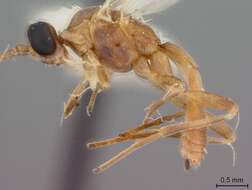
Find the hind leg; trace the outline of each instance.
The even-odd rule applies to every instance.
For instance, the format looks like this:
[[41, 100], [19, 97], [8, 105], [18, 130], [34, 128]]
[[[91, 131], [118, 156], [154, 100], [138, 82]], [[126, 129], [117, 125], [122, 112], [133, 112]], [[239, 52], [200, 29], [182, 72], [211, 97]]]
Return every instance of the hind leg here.
[[165, 53], [169, 58], [169, 59], [173, 61], [182, 73], [183, 76], [188, 86], [188, 90], [204, 90], [203, 87], [203, 85], [200, 73], [198, 69], [198, 67], [195, 61], [190, 55], [187, 51], [173, 43], [168, 42], [166, 43], [161, 45], [161, 51]]
[[145, 116], [144, 122], [146, 122], [151, 115], [158, 111], [159, 108], [165, 104], [168, 97], [171, 97], [175, 95], [180, 92], [183, 92], [185, 87], [183, 81], [174, 76], [172, 72], [170, 63], [168, 57], [162, 52], [160, 51], [155, 53], [149, 58], [151, 59], [144, 58], [140, 58], [134, 67], [134, 72], [139, 76], [149, 81], [154, 85], [163, 91], [165, 94], [162, 98], [151, 103], [146, 109], [147, 112]]
[[153, 134], [154, 131], [156, 134], [156, 130], [149, 130], [148, 128], [155, 126], [157, 126], [166, 122], [172, 121], [177, 118], [184, 116], [184, 113], [180, 112], [177, 113], [172, 115], [168, 115], [161, 117], [163, 118], [160, 117], [150, 122], [143, 124], [136, 128], [128, 130], [129, 131], [119, 134], [117, 137], [100, 141], [89, 143], [87, 146], [92, 149], [100, 148], [104, 147], [109, 146], [123, 142], [134, 139], [146, 137]]
[[[185, 82], [187, 83], [187, 86], [188, 90], [204, 90], [203, 87], [202, 80], [196, 64], [194, 60], [185, 50], [178, 46], [174, 44], [168, 42], [160, 46], [160, 51], [152, 56], [152, 58], [150, 62], [151, 63], [150, 72], [154, 73], [158, 73], [159, 76], [167, 75], [171, 75], [172, 73], [170, 62], [170, 60], [172, 60], [183, 74]], [[159, 100], [155, 101], [150, 105], [147, 107], [147, 111], [146, 118], [151, 116], [160, 107], [165, 104], [166, 100], [167, 99], [176, 93], [177, 88], [174, 89], [170, 88], [170, 91], [166, 89], [166, 93], [164, 97], [163, 97]], [[159, 83], [164, 86], [164, 83], [160, 83], [161, 79], [155, 78], [153, 79], [157, 81], [154, 83]], [[166, 81], [172, 81], [171, 79], [163, 77]], [[177, 85], [173, 86], [172, 87], [177, 87], [175, 86]]]
[[[142, 136], [136, 139], [135, 143], [134, 143], [129, 147], [124, 150], [94, 170], [96, 174], [104, 171], [120, 161], [135, 151], [144, 146], [162, 138], [173, 137], [180, 137], [180, 133], [181, 134], [195, 130], [205, 129], [216, 125], [217, 127], [219, 123], [223, 121], [223, 116], [211, 116], [205, 118], [192, 121], [187, 121], [166, 126], [161, 128], [157, 131], [150, 131], [154, 134], [147, 132], [144, 134], [148, 136]], [[187, 101], [192, 101], [196, 102], [200, 107], [205, 108], [216, 108], [229, 111], [232, 113], [233, 106], [234, 106], [233, 102], [226, 98], [210, 94], [207, 94], [203, 92], [188, 92], [184, 94], [183, 99]], [[113, 139], [106, 141], [97, 142], [89, 144], [88, 147], [93, 148], [98, 148], [114, 144], [128, 140], [132, 140], [134, 135], [137, 135], [137, 133], [131, 135], [132, 133], [127, 134], [129, 135], [120, 136]], [[216, 131], [221, 134], [223, 133], [227, 134], [227, 128], [225, 125], [221, 125], [220, 130], [216, 127], [211, 127]], [[210, 144], [215, 142], [213, 140], [217, 141], [217, 139], [209, 139]], [[205, 98], [210, 99], [208, 103], [204, 102]], [[194, 101], [195, 96], [198, 101]], [[218, 104], [221, 101], [223, 105]], [[213, 102], [217, 102], [217, 105]]]
[[[149, 80], [156, 86], [160, 88], [167, 93], [167, 92], [171, 91], [162, 98], [149, 106], [150, 109], [148, 111], [145, 118], [151, 116], [158, 108], [164, 104], [169, 101], [181, 108], [186, 109], [186, 105], [196, 102], [202, 109], [206, 108], [229, 111], [228, 113], [222, 116], [223, 120], [227, 119], [228, 120], [232, 119], [234, 116], [238, 114], [239, 109], [237, 104], [230, 99], [225, 97], [219, 96], [203, 91], [199, 91], [200, 86], [202, 85], [200, 76], [193, 79], [192, 73], [198, 72], [197, 70], [193, 70], [193, 72], [189, 69], [187, 69], [191, 72], [190, 77], [188, 74], [188, 78], [191, 78], [189, 82], [192, 83], [191, 87], [196, 88], [197, 86], [198, 91], [189, 91], [185, 92], [184, 89], [183, 82], [176, 78], [171, 75], [170, 70], [167, 66], [167, 56], [159, 52], [158, 54], [155, 54], [157, 57], [155, 60], [154, 57], [151, 63], [144, 58], [140, 59], [134, 68], [134, 71], [140, 76]], [[157, 59], [160, 57], [164, 57], [161, 59]], [[193, 68], [193, 65], [189, 66]], [[162, 70], [163, 66], [165, 68]]]
[[145, 138], [137, 140], [132, 145], [125, 149], [109, 160], [102, 164], [98, 167], [93, 170], [94, 173], [98, 174], [108, 169], [112, 166], [114, 165], [134, 152], [139, 149], [146, 145], [151, 143], [161, 138], [160, 134], [158, 133], [151, 135]]
[[119, 135], [122, 136], [127, 136], [129, 134], [134, 134], [134, 133], [142, 131], [154, 126], [158, 126], [164, 123], [170, 122], [175, 123], [176, 119], [183, 117], [185, 115], [184, 112], [177, 112], [177, 113], [170, 115], [161, 116], [153, 120], [142, 124], [136, 128], [128, 130], [128, 131], [121, 134]]
[[215, 126], [211, 126], [210, 129], [212, 130], [220, 136], [223, 138], [212, 137], [208, 137], [208, 143], [211, 144], [216, 144], [229, 145], [227, 146], [231, 147], [233, 154], [233, 166], [235, 166], [236, 155], [235, 150], [232, 144], [236, 141], [236, 135], [233, 129], [228, 125], [224, 122], [222, 122]]
[[[196, 64], [194, 60], [185, 50], [174, 44], [168, 42], [161, 45], [158, 52], [154, 53], [148, 60], [142, 58], [134, 68], [135, 72], [142, 77], [147, 79], [153, 83], [156, 86], [163, 90], [166, 94], [160, 99], [155, 101], [149, 105], [146, 109], [147, 112], [145, 117], [145, 121], [155, 113], [160, 107], [166, 103], [169, 98], [178, 94], [186, 90], [184, 84], [186, 82], [189, 91], [195, 91], [204, 90], [201, 77]], [[171, 66], [171, 60], [175, 63], [177, 68], [180, 70], [184, 77], [185, 81], [183, 82], [179, 79], [175, 77], [172, 71]], [[184, 106], [179, 104], [179, 102], [176, 102], [179, 107]]]
[[[156, 132], [146, 137], [141, 138], [136, 140], [134, 144], [124, 150], [114, 157], [95, 169], [95, 173], [99, 173], [107, 169], [126, 157], [138, 149], [144, 146], [162, 138], [173, 137], [180, 137], [180, 134], [191, 131], [196, 130], [211, 128], [221, 135], [231, 136], [232, 134], [228, 127], [222, 123], [219, 128], [218, 124], [226, 119], [232, 119], [238, 112], [238, 106], [234, 102], [227, 98], [204, 92], [199, 91], [197, 92], [187, 92], [183, 93], [173, 98], [177, 98], [171, 101], [178, 101], [187, 104], [190, 102], [196, 103], [201, 109], [212, 108], [226, 111], [229, 113], [222, 115], [216, 116], [212, 115], [208, 117], [196, 120], [172, 124], [161, 128]], [[116, 144], [123, 141], [130, 140], [130, 135], [120, 136], [112, 144]], [[224, 143], [227, 141], [217, 139], [212, 137], [208, 139], [210, 143]], [[104, 144], [97, 142], [89, 144], [92, 148], [100, 147], [102, 147], [110, 144]], [[113, 142], [109, 140], [108, 142]]]
[[228, 125], [224, 122], [223, 121], [218, 124], [219, 125], [214, 125], [209, 128], [224, 139], [220, 141], [215, 141], [214, 138], [210, 138], [209, 141], [209, 143], [218, 144], [233, 144], [236, 140], [236, 135], [234, 130]]
[[126, 136], [122, 136], [120, 135], [116, 137], [104, 140], [93, 142], [87, 144], [87, 148], [92, 149], [96, 149], [110, 146], [124, 142], [132, 140], [134, 140], [146, 138], [159, 132], [158, 129], [149, 130], [151, 129], [143, 131], [142, 131], [134, 133], [129, 134]]
[[[146, 124], [139, 126], [138, 128], [132, 129], [128, 131], [118, 135], [118, 136], [113, 138], [94, 142], [86, 144], [88, 148], [93, 149], [101, 148], [121, 143], [126, 141], [133, 140], [141, 138], [144, 138], [154, 134], [158, 132], [159, 131], [155, 129], [153, 130], [145, 130], [149, 127], [156, 126], [165, 123], [166, 119], [165, 121], [160, 118], [156, 119], [156, 120]], [[213, 144], [231, 144], [235, 142], [236, 136], [233, 130], [225, 122], [221, 121], [222, 122], [217, 123], [208, 127], [211, 129], [224, 138], [224, 139], [212, 137], [208, 137], [208, 143]], [[167, 137], [179, 138], [181, 137], [181, 133], [177, 133], [175, 134]], [[171, 116], [164, 116], [164, 118], [168, 118], [167, 117], [171, 118]], [[182, 113], [177, 113], [180, 114]]]
[[187, 102], [194, 102], [198, 104], [202, 109], [213, 109], [227, 112], [228, 113], [219, 116], [211, 116], [214, 117], [220, 117], [220, 116], [224, 119], [222, 120], [230, 120], [234, 118], [239, 112], [239, 107], [234, 101], [229, 98], [222, 96], [221, 96], [204, 91], [189, 91], [182, 94], [181, 94], [176, 97], [175, 96], [173, 101], [176, 103], [178, 101], [187, 104]]
[[[213, 122], [212, 118], [211, 118], [207, 120], [206, 119], [198, 121], [199, 122], [192, 121], [188, 122], [184, 122], [163, 127], [157, 130], [152, 130], [144, 132], [141, 132], [137, 134], [126, 137], [124, 137], [120, 136], [115, 138], [103, 141], [91, 143], [87, 144], [88, 148], [93, 148], [91, 149], [100, 148], [106, 146], [107, 146], [129, 140], [135, 140], [135, 141], [132, 145], [125, 149], [115, 156], [101, 165], [95, 169], [94, 170], [95, 173], [100, 173], [106, 170], [137, 150], [148, 144], [152, 143], [162, 138], [173, 137], [180, 138], [180, 134], [184, 133], [185, 132], [197, 129], [201, 129], [208, 128], [213, 125], [218, 124], [218, 122]], [[213, 143], [213, 140], [209, 142]]]

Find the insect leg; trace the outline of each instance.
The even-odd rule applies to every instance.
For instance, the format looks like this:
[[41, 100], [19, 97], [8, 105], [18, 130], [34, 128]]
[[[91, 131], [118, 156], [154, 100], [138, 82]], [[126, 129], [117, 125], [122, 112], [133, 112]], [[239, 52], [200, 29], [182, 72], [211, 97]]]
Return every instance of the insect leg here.
[[160, 125], [161, 124], [166, 122], [170, 122], [175, 121], [175, 119], [182, 117], [185, 115], [184, 112], [177, 112], [177, 113], [170, 115], [160, 116], [160, 117], [153, 120], [149, 122], [144, 123], [139, 126], [136, 128], [128, 130], [128, 131], [121, 134], [119, 135], [122, 136], [126, 136], [130, 134], [136, 133], [137, 132], [142, 131], [151, 127]]
[[[218, 143], [220, 141], [214, 141], [215, 138], [209, 137], [208, 138], [208, 143], [217, 144], [233, 144], [236, 140], [236, 135], [233, 129], [224, 121], [221, 121], [209, 126], [209, 129], [213, 131], [217, 134], [224, 138], [221, 142], [223, 143]], [[207, 113], [205, 114], [209, 117], [211, 117], [214, 115], [212, 114]], [[172, 137], [179, 137], [178, 133], [177, 135], [171, 136]], [[164, 118], [166, 117], [165, 115]], [[162, 123], [161, 121], [160, 124]], [[224, 143], [222, 142], [226, 142]], [[182, 112], [181, 113], [182, 115]]]
[[148, 137], [141, 139], [137, 140], [130, 146], [122, 151], [111, 159], [101, 165], [93, 170], [94, 173], [97, 174], [98, 174], [106, 170], [120, 161], [137, 150], [148, 144], [149, 144], [161, 138], [160, 134], [158, 133], [151, 135]]
[[232, 139], [226, 139], [214, 137], [208, 137], [208, 143], [211, 144], [218, 144], [227, 145], [232, 149], [233, 157], [233, 166], [235, 166], [236, 157], [236, 153], [235, 149], [232, 144], [234, 142], [233, 140], [235, 139], [230, 138]]
[[88, 81], [84, 80], [83, 79], [73, 91], [68, 100], [65, 104], [64, 107], [64, 118], [66, 119], [70, 116], [71, 116], [76, 107], [79, 106], [80, 100], [83, 94], [88, 90], [89, 86]]
[[213, 144], [218, 144], [229, 145], [227, 146], [231, 147], [233, 154], [233, 166], [235, 165], [236, 155], [235, 150], [232, 145], [236, 140], [236, 135], [233, 129], [228, 125], [224, 122], [222, 122], [218, 125], [214, 125], [209, 128], [212, 130], [223, 138], [209, 137], [208, 138], [208, 143]]
[[[118, 162], [138, 149], [161, 138], [171, 137], [171, 136], [175, 137], [179, 137], [178, 133], [179, 134], [189, 131], [197, 129], [202, 129], [206, 128], [211, 125], [213, 125], [221, 121], [222, 121], [223, 118], [221, 116], [218, 120], [216, 117], [210, 117], [205, 119], [193, 121], [184, 122], [176, 124], [166, 126], [159, 129], [159, 133], [155, 133], [150, 135], [150, 136], [137, 140], [134, 144], [129, 147], [121, 152], [110, 160], [109, 160], [94, 170], [95, 173], [99, 173], [103, 171], [104, 171]], [[126, 141], [124, 140], [127, 139], [127, 136], [123, 137], [117, 137], [115, 145], [119, 140], [120, 138], [120, 142]], [[94, 146], [95, 148], [95, 144], [93, 144]]]
[[98, 83], [96, 87], [92, 92], [91, 97], [90, 97], [88, 105], [86, 109], [87, 113], [88, 116], [90, 117], [95, 105], [96, 99], [98, 94], [100, 90]]
[[126, 136], [120, 136], [120, 135], [116, 137], [104, 140], [88, 143], [87, 146], [90, 149], [94, 149], [101, 148], [117, 144], [121, 143], [126, 141], [139, 139], [148, 137], [154, 134], [158, 133], [158, 130], [152, 129], [154, 130], [148, 130], [140, 132], [132, 133]]
[[122, 133], [118, 135], [118, 137], [113, 138], [101, 141], [89, 143], [87, 146], [89, 147], [87, 148], [99, 148], [116, 144], [132, 139], [136, 139], [140, 135], [152, 134], [153, 131], [150, 132], [150, 130], [146, 131], [146, 129], [151, 128], [149, 127], [157, 126], [165, 122], [168, 122], [177, 118], [180, 117], [184, 116], [184, 114], [183, 112], [179, 112], [177, 113], [172, 115], [168, 115], [161, 117], [163, 118], [158, 118], [154, 120], [147, 123], [143, 124], [136, 128], [128, 130], [127, 132]]
[[110, 88], [110, 81], [112, 73], [102, 66], [98, 64], [96, 66], [96, 61], [97, 61], [93, 54], [91, 54], [90, 57], [91, 61], [94, 61], [89, 64], [84, 65], [84, 73], [85, 77], [89, 82], [92, 93], [90, 98], [89, 103], [86, 110], [89, 117], [91, 114], [94, 108], [97, 96], [100, 93], [104, 90]]
[[[194, 121], [182, 122], [177, 124], [167, 125], [169, 126], [162, 127], [157, 131], [160, 131], [149, 135], [149, 136], [138, 139], [130, 146], [122, 151], [111, 159], [106, 162], [95, 169], [94, 170], [95, 173], [100, 173], [104, 171], [117, 163], [135, 151], [146, 145], [158, 140], [162, 138], [173, 137], [180, 137], [180, 135], [177, 135], [187, 131], [198, 129], [208, 128], [211, 125], [217, 124], [218, 122], [222, 121], [221, 118], [217, 121], [215, 117]], [[102, 141], [101, 140], [100, 145], [98, 141], [97, 144], [94, 143], [88, 144], [89, 149], [90, 148], [98, 148], [109, 145], [112, 145], [108, 143], [110, 142]], [[109, 141], [114, 143], [111, 144], [117, 144], [117, 143], [125, 141], [126, 140], [122, 138], [118, 137], [112, 140], [114, 140], [115, 141]]]
[[[156, 86], [162, 89], [166, 94], [161, 99], [154, 102], [149, 106], [147, 108], [147, 112], [145, 120], [153, 114], [160, 107], [165, 104], [170, 97], [178, 93], [185, 91], [185, 87], [183, 82], [180, 79], [176, 78], [172, 72], [171, 65], [170, 61], [174, 61], [183, 74], [188, 86], [188, 90], [204, 90], [203, 87], [201, 77], [196, 64], [192, 57], [183, 49], [174, 44], [168, 42], [160, 46], [160, 51], [153, 54], [149, 60], [145, 58], [141, 58], [138, 62], [134, 68], [134, 71], [140, 76], [149, 80]], [[176, 105], [180, 107], [183, 106], [180, 102], [176, 102]]]
[[154, 114], [160, 107], [166, 103], [167, 97], [170, 97], [182, 91], [184, 91], [184, 82], [179, 79], [172, 74], [171, 66], [170, 66], [168, 58], [165, 53], [164, 53], [160, 51], [153, 54], [150, 59], [144, 58], [143, 57], [139, 59], [137, 63], [134, 67], [134, 72], [139, 76], [150, 81], [151, 82], [157, 87], [163, 91], [165, 92], [165, 94], [162, 98], [151, 103], [146, 109], [147, 112], [144, 121], [146, 122], [150, 116]]
[[135, 151], [146, 145], [151, 143], [162, 138], [166, 138], [171, 137], [180, 138], [182, 133], [187, 131], [191, 131], [191, 130], [208, 128], [208, 127], [212, 129], [219, 134], [225, 133], [225, 137], [230, 136], [230, 142], [229, 140], [212, 137], [208, 137], [208, 142], [214, 144], [226, 144], [231, 143], [234, 135], [231, 131], [228, 125], [221, 120], [218, 121], [213, 117], [206, 119], [204, 119], [197, 122], [193, 121], [189, 122], [185, 122], [164, 127], [160, 128], [160, 130], [150, 130], [134, 134], [127, 136], [119, 136], [108, 140], [91, 143], [90, 142], [87, 146], [92, 149], [99, 148], [116, 144], [129, 140], [137, 140], [131, 146], [122, 151], [111, 159], [106, 162], [95, 169], [94, 170], [95, 173], [100, 173], [106, 170], [120, 161]]
[[[184, 102], [186, 104], [187, 101], [195, 102], [203, 109], [213, 109], [225, 111], [228, 113], [221, 115], [223, 116], [212, 116], [215, 117], [222, 117], [224, 121], [225, 120], [230, 120], [234, 118], [239, 112], [239, 107], [234, 101], [229, 98], [223, 96], [219, 96], [205, 91], [188, 91], [190, 92], [185, 92], [183, 96], [182, 93], [180, 98], [178, 94], [178, 96], [174, 98], [176, 99], [177, 97], [179, 100], [180, 102]], [[174, 100], [177, 101], [178, 101], [178, 100]]]
[[96, 141], [92, 142], [87, 144], [87, 148], [92, 149], [102, 148], [105, 147], [121, 143], [122, 142], [124, 142], [131, 139], [127, 137], [123, 137], [117, 136], [119, 137], [116, 137], [104, 140]]
[[[178, 94], [176, 93], [180, 93], [181, 89], [182, 88], [178, 88], [177, 83], [174, 83], [174, 86], [171, 86], [165, 95], [159, 99], [154, 101], [149, 105], [145, 108], [146, 113], [145, 115], [144, 122], [145, 124], [147, 120], [148, 122], [148, 120], [154, 113], [158, 111], [158, 109], [164, 105], [170, 97], [175, 96]], [[170, 81], [174, 79], [174, 77], [164, 77], [169, 81]]]
[[233, 129], [227, 124], [223, 121], [221, 122], [217, 125], [210, 126], [210, 129], [222, 137], [223, 137], [226, 143], [224, 144], [233, 144], [236, 140], [236, 135]]
[[[227, 111], [227, 114], [216, 115], [202, 119], [195, 120], [182, 123], [174, 125], [170, 125], [167, 127], [163, 127], [160, 129], [160, 133], [161, 131], [165, 137], [167, 132], [168, 136], [172, 133], [177, 132], [183, 132], [183, 130], [187, 131], [197, 129], [204, 128], [215, 125], [215, 124], [225, 120], [230, 120], [238, 114], [239, 110], [238, 106], [233, 101], [228, 98], [212, 94], [205, 92], [199, 91], [197, 92], [186, 92], [185, 95], [187, 96], [183, 96], [181, 101], [185, 101], [184, 103], [186, 103], [186, 101], [189, 101], [195, 102], [203, 109], [209, 108]], [[218, 129], [215, 126], [214, 130], [220, 134], [226, 133], [227, 132], [227, 128], [221, 127], [223, 128]], [[186, 99], [189, 98], [190, 100]], [[178, 131], [176, 132], [177, 129]]]
[[204, 90], [203, 87], [201, 76], [199, 70], [198, 72], [198, 67], [196, 63], [192, 57], [182, 48], [172, 43], [168, 42], [162, 45], [161, 46], [161, 51], [162, 51], [168, 56], [170, 60], [174, 61], [177, 67], [181, 70], [186, 81], [188, 85], [188, 90]]
[[[143, 138], [151, 135], [157, 132], [157, 130], [145, 130], [149, 127], [159, 125], [165, 122], [168, 117], [168, 122], [174, 115], [181, 116], [185, 115], [181, 112], [178, 113], [171, 116], [169, 115], [162, 117], [166, 120], [162, 120], [159, 118], [153, 121], [146, 124], [140, 125], [138, 128], [132, 129], [124, 133], [120, 134], [119, 135], [119, 136], [113, 138], [100, 141], [93, 142], [87, 144], [87, 147], [91, 149], [95, 149], [113, 145], [118, 144], [122, 142], [139, 138]], [[218, 123], [209, 127], [211, 129], [218, 133], [219, 135], [224, 136], [225, 134], [225, 138], [230, 140], [227, 142], [231, 143], [234, 142], [235, 138], [235, 134], [231, 131], [233, 130], [224, 122], [222, 121]], [[180, 138], [181, 135], [182, 134], [178, 133], [168, 137]], [[215, 143], [211, 141], [210, 141], [210, 143]]]

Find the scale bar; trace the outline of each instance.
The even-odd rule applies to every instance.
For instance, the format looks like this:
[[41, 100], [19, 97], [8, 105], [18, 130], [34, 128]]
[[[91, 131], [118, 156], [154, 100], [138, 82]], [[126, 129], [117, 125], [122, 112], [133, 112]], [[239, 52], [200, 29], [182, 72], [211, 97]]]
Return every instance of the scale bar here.
[[231, 185], [233, 184], [225, 185], [216, 184], [216, 188], [221, 187], [247, 187], [248, 189], [249, 185], [250, 184], [240, 184], [242, 185], [235, 184]]

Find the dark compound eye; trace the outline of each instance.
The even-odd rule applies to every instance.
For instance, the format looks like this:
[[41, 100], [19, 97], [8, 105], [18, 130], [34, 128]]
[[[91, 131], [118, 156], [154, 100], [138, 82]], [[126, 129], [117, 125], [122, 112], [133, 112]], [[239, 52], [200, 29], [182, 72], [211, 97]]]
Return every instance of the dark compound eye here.
[[56, 43], [57, 37], [57, 35], [53, 27], [47, 23], [43, 22], [39, 22], [29, 26], [27, 33], [28, 34], [28, 38], [33, 49], [35, 51], [39, 54], [43, 56], [48, 56], [54, 54], [56, 50], [57, 45]]

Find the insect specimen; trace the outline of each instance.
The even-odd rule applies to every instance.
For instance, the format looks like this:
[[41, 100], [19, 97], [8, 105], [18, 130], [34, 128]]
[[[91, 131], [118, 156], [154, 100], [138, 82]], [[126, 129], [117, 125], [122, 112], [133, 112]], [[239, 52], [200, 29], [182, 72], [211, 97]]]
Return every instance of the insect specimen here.
[[[146, 110], [147, 112], [142, 124], [138, 127], [121, 134], [111, 139], [90, 143], [86, 146], [92, 149], [108, 146], [126, 141], [134, 141], [134, 143], [111, 159], [93, 170], [96, 174], [104, 171], [138, 149], [159, 139], [171, 137], [180, 139], [181, 145], [180, 151], [185, 163], [185, 169], [199, 166], [204, 157], [206, 149], [208, 143], [231, 145], [236, 139], [235, 133], [226, 122], [239, 114], [239, 107], [235, 102], [228, 98], [205, 91], [197, 65], [191, 56], [182, 48], [171, 42], [162, 43], [150, 25], [144, 22], [143, 17], [166, 9], [177, 2], [173, 0], [107, 0], [102, 6], [85, 8], [77, 12], [72, 18], [71, 22], [64, 31], [57, 33], [51, 24], [44, 22], [37, 22], [29, 26], [27, 34], [29, 42], [25, 44], [21, 44], [0, 54], [0, 61], [9, 59], [15, 56], [30, 55], [46, 64], [55, 65], [67, 64], [73, 66], [81, 66], [83, 74], [83, 79], [73, 91], [64, 108], [64, 117], [68, 118], [79, 104], [80, 99], [87, 90], [91, 88], [92, 92], [87, 108], [87, 113], [90, 115], [94, 107], [97, 95], [110, 87], [110, 80], [114, 73], [126, 73], [132, 71], [138, 76], [147, 80], [153, 85], [164, 92], [164, 96], [149, 105]], [[161, 116], [153, 120], [148, 119], [162, 106], [170, 102], [183, 110], [173, 115]], [[174, 74], [171, 65], [173, 61], [183, 75], [182, 79]], [[226, 114], [212, 114], [207, 109], [225, 110]], [[72, 49], [81, 59], [76, 60], [69, 53], [66, 47]], [[213, 130], [221, 137], [208, 137], [208, 130]], [[160, 128], [150, 129], [154, 126], [161, 126]], [[182, 117], [182, 121], [175, 120]], [[169, 123], [172, 119], [176, 122]]]

